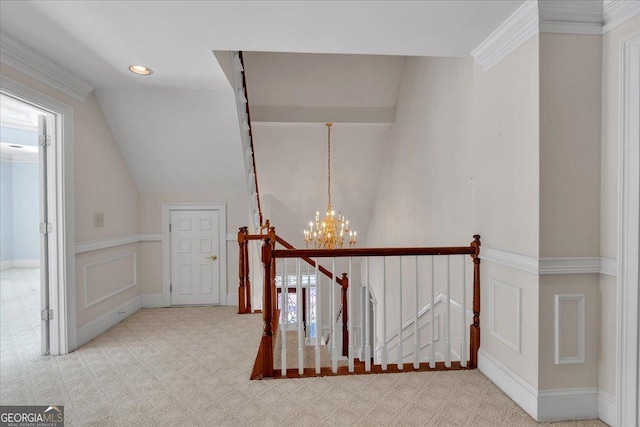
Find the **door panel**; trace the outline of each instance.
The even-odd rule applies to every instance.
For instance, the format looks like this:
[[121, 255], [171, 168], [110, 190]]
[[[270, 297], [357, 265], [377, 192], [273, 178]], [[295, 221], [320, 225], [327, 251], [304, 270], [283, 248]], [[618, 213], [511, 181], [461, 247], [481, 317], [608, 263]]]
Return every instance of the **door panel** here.
[[220, 303], [220, 271], [219, 250], [220, 246], [219, 225], [219, 210], [186, 210], [182, 211], [174, 210], [170, 214], [172, 227], [171, 236], [171, 265], [172, 305], [207, 305]]

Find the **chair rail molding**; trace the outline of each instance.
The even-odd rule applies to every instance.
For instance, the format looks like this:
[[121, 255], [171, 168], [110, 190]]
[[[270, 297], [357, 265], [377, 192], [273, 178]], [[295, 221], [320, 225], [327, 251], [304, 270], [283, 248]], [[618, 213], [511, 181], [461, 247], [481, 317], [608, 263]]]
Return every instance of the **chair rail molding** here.
[[109, 248], [134, 243], [155, 241], [162, 242], [162, 236], [161, 232], [156, 234], [135, 234], [111, 237], [89, 241], [81, 242], [77, 242], [75, 246], [75, 254], [86, 252]]
[[89, 95], [93, 92], [94, 87], [88, 82], [65, 69], [50, 59], [19, 40], [10, 35], [5, 32], [0, 32], [0, 62], [13, 68], [45, 84], [78, 101], [84, 102]]
[[604, 274], [614, 276], [617, 274], [617, 260], [609, 258], [593, 257], [570, 257], [540, 258], [483, 246], [480, 252], [480, 258], [487, 261], [497, 263], [518, 270], [534, 274], [545, 275], [568, 274]]

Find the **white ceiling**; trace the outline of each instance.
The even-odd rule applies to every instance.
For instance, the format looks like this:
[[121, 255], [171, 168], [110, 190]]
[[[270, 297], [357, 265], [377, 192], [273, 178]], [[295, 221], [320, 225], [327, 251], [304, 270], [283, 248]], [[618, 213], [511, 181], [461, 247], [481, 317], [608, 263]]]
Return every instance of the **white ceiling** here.
[[[402, 70], [402, 55], [466, 56], [524, 1], [343, 1], [339, 2], [247, 1], [24, 1], [1, 0], [0, 5], [0, 25], [3, 31], [15, 37], [92, 84], [111, 128], [141, 192], [246, 191], [234, 94], [212, 51], [239, 50], [248, 52], [247, 72], [255, 89], [249, 96], [254, 105], [319, 108], [350, 107], [369, 109], [384, 107], [392, 111]], [[138, 77], [127, 70], [130, 64], [147, 65], [155, 71], [151, 77]], [[280, 200], [287, 199], [276, 192], [294, 191], [288, 184], [279, 190], [265, 182], [266, 188]], [[263, 174], [274, 165], [258, 159], [258, 172], [262, 189]], [[290, 182], [304, 182], [306, 176], [289, 175]], [[290, 52], [339, 55], [291, 55]], [[285, 74], [276, 69], [283, 65], [289, 65]], [[367, 164], [356, 163], [364, 171], [371, 169]], [[279, 55], [255, 52], [288, 52]], [[257, 130], [256, 143], [264, 132]], [[298, 173], [307, 174], [305, 168], [297, 168]], [[367, 148], [354, 141], [354, 147]]]
[[[3, 30], [48, 56], [99, 88], [156, 86], [189, 89], [215, 89], [227, 83], [211, 52], [217, 50], [433, 56], [465, 56], [521, 5], [524, 1], [344, 1], [340, 2], [248, 1], [18, 1], [2, 0], [1, 5], [0, 24]], [[145, 79], [136, 78], [126, 68], [133, 63], [147, 65], [155, 71], [153, 78]]]

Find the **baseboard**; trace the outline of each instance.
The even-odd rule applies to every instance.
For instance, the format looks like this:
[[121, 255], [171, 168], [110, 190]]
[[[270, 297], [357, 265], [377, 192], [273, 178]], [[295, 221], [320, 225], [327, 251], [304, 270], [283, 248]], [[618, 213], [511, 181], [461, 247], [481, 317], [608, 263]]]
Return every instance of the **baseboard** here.
[[12, 268], [40, 268], [40, 259], [20, 259], [18, 260], [14, 260], [2, 261], [0, 264], [0, 270]]
[[599, 391], [598, 407], [598, 411], [599, 417], [602, 421], [611, 426], [617, 425], [617, 417], [616, 398], [612, 395], [601, 389]]
[[238, 293], [236, 292], [229, 292], [231, 293], [227, 293], [227, 306], [238, 306]]
[[590, 419], [598, 418], [599, 394], [599, 389], [596, 387], [580, 388], [549, 390], [538, 391], [538, 417], [535, 421], [554, 421], [567, 420]]
[[113, 310], [103, 315], [81, 328], [77, 332], [77, 342], [79, 348], [106, 331], [135, 312], [142, 308], [142, 297], [139, 296], [125, 303]]
[[508, 396], [532, 417], [536, 420], [538, 419], [538, 394], [537, 390], [518, 375], [489, 354], [480, 349], [478, 353], [478, 369], [493, 382]]
[[615, 425], [616, 417], [616, 405], [614, 397], [596, 387], [547, 390], [538, 391], [521, 377], [485, 351], [480, 349], [478, 353], [478, 369], [533, 418], [537, 421], [553, 421], [587, 419], [599, 418], [610, 425]]
[[164, 300], [164, 296], [161, 294], [144, 294], [141, 296], [142, 300], [142, 308], [158, 308], [167, 307]]

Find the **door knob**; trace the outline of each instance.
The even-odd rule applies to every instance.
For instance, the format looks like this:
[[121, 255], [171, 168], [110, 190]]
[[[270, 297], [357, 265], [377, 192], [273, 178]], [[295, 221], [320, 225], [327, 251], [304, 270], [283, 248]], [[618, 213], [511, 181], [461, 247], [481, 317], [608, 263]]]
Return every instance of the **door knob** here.
[[215, 261], [217, 260], [217, 256], [215, 255], [213, 255], [209, 257], [205, 257], [205, 259], [212, 259], [210, 260]]

